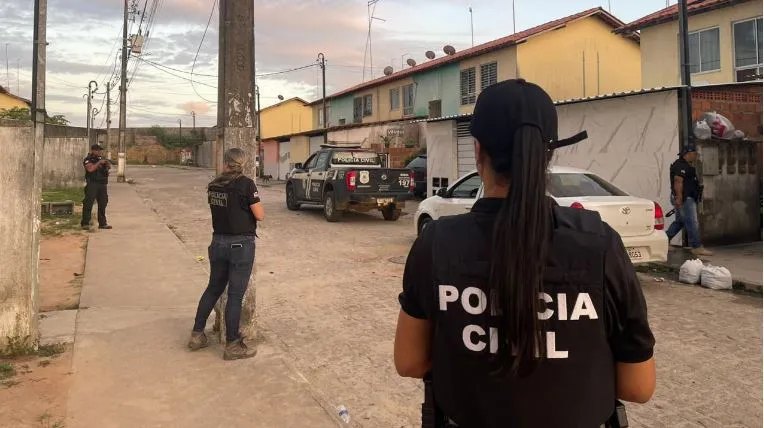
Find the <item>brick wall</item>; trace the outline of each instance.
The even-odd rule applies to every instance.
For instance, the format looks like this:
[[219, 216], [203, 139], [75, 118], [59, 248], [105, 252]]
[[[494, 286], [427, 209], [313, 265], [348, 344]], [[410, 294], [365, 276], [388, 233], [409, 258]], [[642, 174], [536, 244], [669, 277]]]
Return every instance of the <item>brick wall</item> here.
[[126, 155], [128, 163], [135, 164], [155, 164], [176, 163], [180, 163], [180, 149], [168, 149], [160, 145], [155, 137], [151, 136], [136, 136], [134, 145], [128, 148]]
[[693, 119], [697, 120], [704, 112], [715, 111], [730, 120], [735, 127], [745, 133], [746, 137], [754, 139], [762, 137], [759, 128], [762, 123], [762, 83], [757, 83], [728, 85], [705, 87], [694, 87], [692, 91], [693, 111]]

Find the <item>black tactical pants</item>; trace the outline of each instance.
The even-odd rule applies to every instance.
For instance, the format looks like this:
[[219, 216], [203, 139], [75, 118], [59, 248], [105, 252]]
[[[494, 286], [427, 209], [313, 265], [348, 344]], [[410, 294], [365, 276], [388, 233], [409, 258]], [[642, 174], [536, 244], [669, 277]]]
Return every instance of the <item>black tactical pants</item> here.
[[99, 227], [105, 226], [108, 224], [106, 218], [106, 207], [108, 203], [107, 183], [88, 182], [84, 190], [83, 211], [81, 223], [82, 226], [88, 226], [91, 220], [93, 203], [97, 201], [98, 209], [98, 219]]

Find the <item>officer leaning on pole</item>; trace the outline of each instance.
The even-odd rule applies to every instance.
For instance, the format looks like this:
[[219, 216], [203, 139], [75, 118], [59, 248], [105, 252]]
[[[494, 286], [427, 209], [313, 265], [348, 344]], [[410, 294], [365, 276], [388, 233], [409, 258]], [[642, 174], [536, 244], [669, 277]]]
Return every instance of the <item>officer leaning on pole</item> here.
[[645, 300], [638, 279], [619, 235], [593, 211], [561, 207], [545, 194], [548, 164], [554, 149], [583, 140], [586, 133], [558, 141], [556, 109], [550, 97], [538, 86], [520, 79], [502, 82], [486, 88], [478, 97], [471, 125], [478, 171], [483, 181], [485, 196], [475, 203], [470, 213], [440, 219], [429, 225], [412, 246], [405, 267], [394, 350], [395, 367], [401, 376], [426, 379], [427, 396], [423, 408], [423, 426], [484, 428], [513, 427], [599, 427], [626, 426], [625, 409], [618, 400], [647, 403], [655, 389], [654, 337], [649, 327]]
[[107, 190], [109, 173], [111, 168], [111, 162], [103, 157], [103, 148], [97, 144], [91, 145], [91, 150], [87, 157], [83, 160], [83, 166], [85, 170], [86, 185], [84, 191], [83, 210], [81, 223], [82, 229], [89, 229], [91, 220], [93, 203], [97, 201], [98, 209], [98, 219], [99, 229], [112, 229], [112, 226], [108, 225], [106, 217], [106, 207], [108, 203], [108, 195]]

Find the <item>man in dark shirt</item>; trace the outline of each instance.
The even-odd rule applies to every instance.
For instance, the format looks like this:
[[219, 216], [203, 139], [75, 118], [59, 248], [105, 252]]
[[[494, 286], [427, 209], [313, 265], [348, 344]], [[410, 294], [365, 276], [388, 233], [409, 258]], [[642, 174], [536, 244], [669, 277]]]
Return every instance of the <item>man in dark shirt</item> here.
[[679, 158], [670, 166], [670, 179], [672, 202], [676, 209], [675, 220], [666, 232], [669, 240], [673, 239], [683, 228], [687, 231], [688, 240], [694, 254], [698, 256], [710, 256], [711, 252], [703, 247], [700, 238], [697, 211], [697, 204], [700, 197], [701, 189], [695, 168], [692, 164], [697, 158], [697, 151], [693, 148], [687, 148], [681, 153]]
[[100, 145], [95, 144], [91, 147], [91, 151], [83, 161], [83, 166], [85, 170], [86, 185], [84, 191], [85, 197], [83, 201], [83, 210], [81, 223], [82, 229], [89, 229], [91, 220], [93, 203], [97, 201], [98, 207], [98, 217], [99, 229], [110, 229], [113, 227], [108, 224], [106, 218], [106, 207], [108, 203], [108, 196], [107, 189], [109, 172], [111, 168], [111, 162], [103, 157], [103, 150]]

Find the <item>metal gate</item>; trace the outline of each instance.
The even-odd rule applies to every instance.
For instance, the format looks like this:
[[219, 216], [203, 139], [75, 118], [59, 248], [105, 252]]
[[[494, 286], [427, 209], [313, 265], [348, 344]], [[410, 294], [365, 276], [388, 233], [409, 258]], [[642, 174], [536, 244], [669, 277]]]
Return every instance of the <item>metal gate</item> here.
[[476, 162], [474, 148], [474, 140], [469, 131], [470, 123], [469, 121], [457, 123], [457, 163], [458, 175], [457, 179], [462, 177], [467, 174], [476, 169]]

